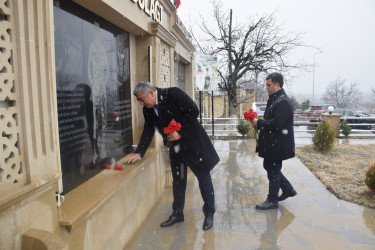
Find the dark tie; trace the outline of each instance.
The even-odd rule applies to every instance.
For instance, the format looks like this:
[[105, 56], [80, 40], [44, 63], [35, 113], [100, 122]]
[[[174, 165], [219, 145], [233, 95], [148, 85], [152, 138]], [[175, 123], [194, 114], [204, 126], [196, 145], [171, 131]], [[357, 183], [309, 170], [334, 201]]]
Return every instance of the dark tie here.
[[154, 107], [155, 112], [158, 117], [159, 110], [158, 109], [158, 105], [157, 103]]

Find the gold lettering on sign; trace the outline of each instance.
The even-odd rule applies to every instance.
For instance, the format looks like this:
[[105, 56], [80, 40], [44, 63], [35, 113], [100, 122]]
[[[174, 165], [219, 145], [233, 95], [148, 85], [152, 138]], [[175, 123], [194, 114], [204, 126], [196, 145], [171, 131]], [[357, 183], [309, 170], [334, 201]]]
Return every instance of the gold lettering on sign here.
[[138, 4], [141, 9], [144, 10], [145, 0], [138, 0]]
[[161, 22], [162, 18], [163, 7], [158, 0], [131, 0], [132, 2], [137, 3], [138, 3], [139, 8], [141, 9], [149, 16], [154, 20], [158, 22]]
[[155, 20], [155, 1], [153, 0], [149, 0], [150, 2], [150, 13], [153, 20]]
[[156, 1], [155, 4], [155, 17], [156, 21], [161, 22], [161, 16], [163, 7], [160, 5], [159, 1]]
[[146, 13], [150, 16], [151, 16], [150, 12], [149, 5], [150, 0], [145, 0], [145, 9], [144, 9]]
[[158, 16], [159, 7], [160, 3], [159, 5], [159, 1], [155, 1], [154, 12], [155, 10], [155, 20], [158, 21], [159, 21], [159, 14]]

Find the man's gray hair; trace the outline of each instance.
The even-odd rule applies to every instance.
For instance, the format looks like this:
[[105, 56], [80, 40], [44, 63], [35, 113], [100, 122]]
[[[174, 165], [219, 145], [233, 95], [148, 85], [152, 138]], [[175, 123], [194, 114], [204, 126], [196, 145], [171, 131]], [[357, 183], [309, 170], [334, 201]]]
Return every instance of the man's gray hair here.
[[157, 88], [150, 83], [148, 82], [139, 82], [136, 86], [133, 92], [133, 93], [135, 96], [140, 92], [144, 94], [148, 94], [148, 93], [150, 90], [155, 91], [156, 89]]

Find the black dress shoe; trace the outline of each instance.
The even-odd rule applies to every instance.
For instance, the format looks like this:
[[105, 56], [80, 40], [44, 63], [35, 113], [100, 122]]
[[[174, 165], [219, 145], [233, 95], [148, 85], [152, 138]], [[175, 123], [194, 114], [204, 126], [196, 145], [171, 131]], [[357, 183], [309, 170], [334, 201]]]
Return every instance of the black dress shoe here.
[[213, 227], [213, 216], [208, 216], [206, 217], [205, 217], [203, 225], [203, 230], [208, 230]]
[[184, 221], [184, 217], [182, 216], [177, 216], [171, 215], [173, 216], [170, 216], [167, 220], [160, 224], [160, 227], [167, 227], [171, 226], [176, 223], [179, 223]]
[[293, 197], [298, 194], [297, 193], [293, 188], [292, 192], [288, 193], [284, 193], [284, 192], [278, 197], [278, 201], [282, 201], [290, 197]]
[[256, 209], [261, 210], [277, 209], [278, 207], [278, 203], [275, 203], [267, 201], [266, 202], [259, 204], [256, 205]]

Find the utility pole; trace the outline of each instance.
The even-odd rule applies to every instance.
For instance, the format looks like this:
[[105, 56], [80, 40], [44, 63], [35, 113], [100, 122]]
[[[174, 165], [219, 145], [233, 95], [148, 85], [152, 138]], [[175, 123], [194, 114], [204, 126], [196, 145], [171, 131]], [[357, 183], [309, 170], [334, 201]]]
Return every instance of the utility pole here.
[[315, 55], [317, 54], [321, 54], [322, 52], [320, 49], [319, 52], [315, 52], [314, 55], [313, 71], [313, 94], [312, 103], [310, 104], [315, 105], [315, 66], [316, 68], [315, 63]]

